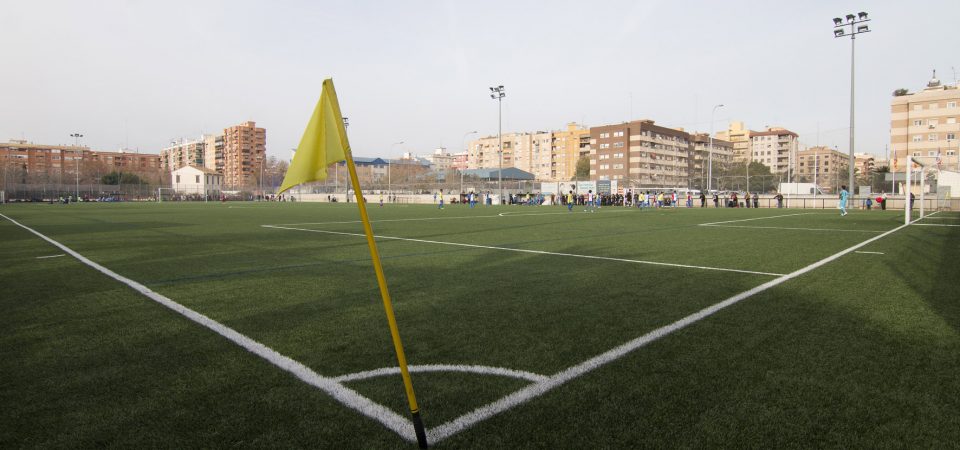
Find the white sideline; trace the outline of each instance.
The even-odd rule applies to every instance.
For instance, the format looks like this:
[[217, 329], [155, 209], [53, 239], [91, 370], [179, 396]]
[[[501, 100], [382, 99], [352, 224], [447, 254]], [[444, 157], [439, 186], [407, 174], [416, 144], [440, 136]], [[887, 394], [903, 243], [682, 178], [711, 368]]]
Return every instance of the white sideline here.
[[869, 230], [844, 229], [824, 228], [810, 228], [788, 227], [757, 226], [741, 225], [717, 225], [712, 224], [708, 225], [700, 225], [705, 226], [721, 228], [735, 228], [758, 229], [790, 230], [809, 231], [819, 231], [842, 232], [876, 233], [883, 233], [883, 231]]
[[[413, 373], [442, 372], [453, 372], [472, 373], [486, 375], [495, 375], [521, 379], [533, 382], [539, 382], [547, 380], [547, 376], [524, 371], [495, 367], [475, 365], [409, 365], [408, 370]], [[348, 374], [333, 378], [333, 380], [341, 383], [366, 379], [383, 376], [400, 374], [399, 367], [390, 367]]]
[[[503, 247], [451, 242], [377, 235], [374, 238], [381, 239], [457, 246], [473, 248], [499, 250], [542, 255], [573, 257], [600, 260], [663, 266], [704, 270], [731, 272], [769, 276], [780, 276], [784, 274], [703, 266], [687, 265], [681, 264], [629, 259], [565, 253]], [[329, 234], [351, 236], [365, 237], [365, 234], [289, 227], [274, 225], [261, 225], [261, 227], [277, 229], [302, 231]]]
[[807, 213], [798, 213], [781, 215], [750, 218], [746, 219], [732, 220], [716, 222], [699, 224], [701, 226], [705, 226], [722, 224], [740, 222], [778, 218], [802, 215], [816, 214], [818, 213], [805, 212]]
[[361, 395], [331, 378], [322, 376], [300, 363], [204, 315], [190, 309], [156, 292], [137, 282], [122, 276], [90, 260], [62, 244], [0, 213], [4, 218], [66, 252], [83, 263], [116, 280], [162, 305], [209, 329], [278, 367], [292, 374], [304, 382], [320, 389], [341, 403], [382, 424], [408, 441], [417, 442], [412, 423], [389, 409]]
[[532, 384], [489, 404], [441, 425], [427, 431], [429, 442], [435, 443], [462, 431], [482, 421], [513, 408], [581, 376], [618, 359], [648, 344], [697, 322], [745, 299], [811, 271], [908, 226], [905, 224], [795, 271], [736, 295], [665, 326], [661, 327], [583, 362], [550, 376], [548, 380]]

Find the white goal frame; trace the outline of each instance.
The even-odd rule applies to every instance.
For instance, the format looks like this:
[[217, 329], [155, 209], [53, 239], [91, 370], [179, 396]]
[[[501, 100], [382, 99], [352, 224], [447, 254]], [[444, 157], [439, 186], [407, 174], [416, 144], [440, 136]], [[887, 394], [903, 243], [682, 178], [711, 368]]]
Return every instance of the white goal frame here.
[[158, 187], [157, 190], [157, 202], [160, 203], [163, 201], [162, 198], [162, 192], [167, 191], [171, 192], [174, 196], [178, 193], [175, 189], [171, 188]]

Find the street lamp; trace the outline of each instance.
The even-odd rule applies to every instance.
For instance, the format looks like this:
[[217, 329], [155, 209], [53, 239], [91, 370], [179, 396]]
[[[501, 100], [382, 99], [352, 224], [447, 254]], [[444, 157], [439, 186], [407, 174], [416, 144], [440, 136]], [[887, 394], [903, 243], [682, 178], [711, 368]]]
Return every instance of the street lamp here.
[[505, 96], [505, 92], [503, 84], [496, 87], [490, 87], [491, 94], [491, 98], [498, 101], [498, 149], [499, 159], [498, 182], [499, 197], [498, 198], [501, 205], [503, 204], [502, 187], [503, 152], [502, 149], [502, 100]]
[[709, 140], [708, 161], [708, 193], [712, 188], [712, 165], [713, 133], [714, 117], [715, 111], [719, 108], [724, 106], [723, 104], [719, 104], [714, 106], [711, 113], [710, 130]]
[[[79, 133], [73, 133], [69, 135], [75, 138], [75, 143], [74, 158], [76, 162], [76, 195], [75, 199], [79, 202], [79, 159], [76, 154], [80, 153], [79, 148], [79, 138], [83, 138], [83, 135]], [[61, 167], [63, 163], [61, 160]]]
[[[835, 38], [839, 38], [849, 35], [851, 39], [851, 78], [850, 101], [850, 116], [849, 139], [850, 143], [849, 154], [849, 188], [854, 191], [854, 168], [855, 164], [854, 153], [854, 145], [855, 123], [854, 119], [855, 67], [855, 35], [870, 32], [868, 25], [863, 23], [870, 21], [866, 12], [859, 12], [856, 16], [852, 14], [845, 15], [846, 23], [844, 23], [844, 19], [837, 17], [833, 19], [834, 25], [834, 32]], [[847, 26], [851, 27], [849, 33], [843, 28]]]
[[[478, 131], [472, 131], [464, 134], [462, 141], [462, 147], [464, 147], [468, 154], [469, 159], [469, 149], [466, 148], [465, 144], [465, 140], [467, 136], [478, 133]], [[460, 171], [461, 175], [460, 194], [463, 195], [463, 189], [464, 171], [467, 167], [462, 167]]]

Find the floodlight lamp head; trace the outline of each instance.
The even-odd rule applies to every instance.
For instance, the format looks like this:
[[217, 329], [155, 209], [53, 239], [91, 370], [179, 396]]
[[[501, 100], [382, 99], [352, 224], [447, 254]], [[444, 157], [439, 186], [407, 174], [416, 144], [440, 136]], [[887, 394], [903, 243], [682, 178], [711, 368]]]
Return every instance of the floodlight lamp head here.
[[493, 87], [491, 87], [489, 88], [491, 92], [495, 91], [495, 88]]
[[868, 14], [866, 12], [862, 12], [862, 11], [858, 13], [858, 16], [860, 20], [864, 20], [867, 19]]
[[838, 29], [834, 30], [835, 37], [841, 37], [845, 34], [843, 29]]
[[857, 32], [860, 33], [865, 32], [869, 32], [869, 29], [867, 25], [860, 25], [859, 27], [858, 25]]
[[505, 87], [502, 85], [500, 85], [499, 88], [501, 90]]
[[848, 22], [851, 22], [855, 20], [855, 16], [852, 14], [845, 15]]
[[843, 20], [840, 18], [834, 18], [833, 21], [836, 27], [841, 25]]

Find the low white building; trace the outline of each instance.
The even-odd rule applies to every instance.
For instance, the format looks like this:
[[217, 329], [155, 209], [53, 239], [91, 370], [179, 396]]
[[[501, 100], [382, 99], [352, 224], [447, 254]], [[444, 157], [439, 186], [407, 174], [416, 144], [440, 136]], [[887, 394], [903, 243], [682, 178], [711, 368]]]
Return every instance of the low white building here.
[[172, 171], [171, 181], [173, 190], [180, 194], [190, 194], [218, 196], [222, 190], [224, 182], [224, 178], [222, 174], [212, 170], [190, 166], [185, 166]]

